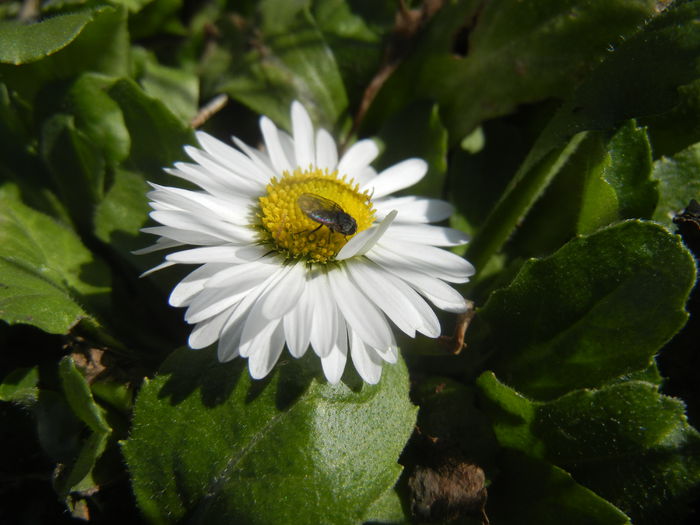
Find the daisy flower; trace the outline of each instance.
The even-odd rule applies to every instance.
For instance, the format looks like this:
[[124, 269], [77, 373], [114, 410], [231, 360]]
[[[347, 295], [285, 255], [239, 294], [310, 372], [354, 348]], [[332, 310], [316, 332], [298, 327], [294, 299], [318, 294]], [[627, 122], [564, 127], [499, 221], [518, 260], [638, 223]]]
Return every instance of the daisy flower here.
[[475, 270], [465, 259], [438, 247], [462, 245], [468, 238], [458, 230], [427, 224], [448, 218], [453, 210], [450, 204], [436, 199], [391, 195], [420, 181], [428, 167], [422, 159], [411, 158], [377, 173], [370, 165], [379, 152], [373, 140], [359, 140], [340, 157], [332, 136], [324, 129], [314, 130], [309, 114], [298, 101], [291, 106], [292, 135], [280, 130], [265, 116], [259, 120], [266, 152], [254, 149], [234, 137], [236, 149], [203, 132], [196, 133], [200, 147], [185, 146], [185, 151], [194, 163], [178, 163], [166, 171], [199, 187], [199, 191], [151, 184], [151, 217], [161, 225], [142, 230], [160, 236], [155, 245], [139, 253], [185, 246], [169, 255], [155, 270], [175, 264], [200, 265], [173, 288], [169, 301], [174, 307], [186, 307], [185, 320], [194, 326], [188, 341], [190, 348], [201, 349], [218, 341], [218, 359], [224, 362], [240, 356], [247, 359], [252, 378], [263, 378], [270, 372], [286, 346], [293, 357], [299, 358], [311, 347], [321, 360], [325, 376], [331, 384], [339, 382], [349, 355], [362, 380], [372, 384], [379, 382], [383, 362], [394, 363], [397, 359], [397, 347], [389, 321], [413, 338], [417, 331], [435, 339], [440, 333], [439, 321], [427, 301], [448, 312], [464, 312], [466, 300], [445, 282], [464, 283]]

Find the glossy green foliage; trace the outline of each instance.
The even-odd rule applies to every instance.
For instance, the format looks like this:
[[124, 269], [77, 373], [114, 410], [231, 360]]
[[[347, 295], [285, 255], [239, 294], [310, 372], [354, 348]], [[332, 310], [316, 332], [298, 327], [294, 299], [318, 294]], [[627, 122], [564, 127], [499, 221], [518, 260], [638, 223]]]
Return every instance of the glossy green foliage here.
[[[88, 518], [96, 523], [403, 523], [420, 521], [426, 512], [438, 523], [480, 523], [484, 512], [495, 525], [682, 523], [700, 487], [698, 436], [700, 389], [695, 377], [700, 314], [695, 283], [700, 230], [691, 212], [677, 217], [700, 193], [700, 0], [447, 0], [443, 1], [347, 0], [260, 0], [188, 2], [181, 0], [0, 1], [0, 455], [0, 516], [1, 523], [27, 523], [27, 509], [40, 522]], [[476, 266], [471, 282], [454, 285], [477, 308], [458, 356], [428, 337], [398, 339], [404, 361], [385, 366], [378, 386], [363, 385], [349, 367], [339, 386], [328, 385], [313, 353], [297, 361], [286, 352], [267, 380], [252, 381], [243, 359], [220, 365], [212, 350], [183, 350], [189, 329], [180, 310], [168, 307], [169, 292], [191, 267], [138, 276], [162, 262], [164, 252], [134, 255], [154, 240], [139, 230], [149, 225], [148, 183], [196, 189], [162, 170], [188, 158], [182, 146], [196, 143], [194, 125], [227, 142], [232, 134], [258, 148], [261, 113], [289, 132], [289, 104], [295, 99], [306, 105], [315, 124], [333, 133], [341, 153], [359, 139], [373, 137], [381, 152], [372, 166], [379, 171], [412, 156], [427, 160], [427, 176], [401, 193], [449, 200], [456, 208], [448, 222], [473, 237], [468, 246], [453, 248]], [[420, 494], [410, 482], [421, 468], [449, 469], [466, 462], [484, 470], [486, 507], [444, 502], [467, 493], [444, 480]], [[221, 94], [227, 103], [204, 118], [198, 111]], [[455, 315], [437, 312], [449, 344]]]
[[407, 372], [403, 364], [386, 367], [381, 383], [374, 388], [350, 378], [347, 383], [333, 386], [317, 379], [320, 369], [314, 359], [288, 360], [267, 380], [252, 381], [240, 360], [224, 365], [216, 364], [211, 351], [177, 350], [164, 364], [156, 378], [145, 385], [136, 404], [133, 433], [123, 448], [132, 473], [137, 499], [146, 516], [155, 523], [176, 522], [184, 517], [206, 523], [277, 523], [302, 521], [338, 523], [355, 523], [375, 516], [365, 514], [391, 489], [401, 470], [396, 460], [412, 430], [417, 409], [407, 400]]
[[[533, 402], [502, 383], [492, 373], [485, 373], [477, 381], [485, 400], [485, 408], [495, 422], [493, 428], [500, 445], [511, 451], [518, 451], [543, 468], [548, 463], [570, 472], [575, 480], [614, 504], [630, 516], [634, 523], [676, 522], [687, 513], [687, 505], [694, 495], [684, 480], [696, 476], [699, 466], [700, 434], [686, 422], [682, 402], [659, 394], [657, 386], [646, 382], [630, 381], [605, 386], [595, 390], [575, 390], [551, 402]], [[595, 523], [621, 523], [609, 517], [597, 516]], [[526, 487], [527, 493], [532, 494], [533, 487]]]
[[600, 231], [590, 236], [574, 239], [550, 257], [527, 263], [508, 287], [493, 293], [481, 311], [475, 333], [477, 350], [489, 355], [486, 367], [495, 371], [498, 376], [522, 392], [537, 399], [552, 399], [575, 388], [596, 387], [624, 374], [647, 367], [657, 351], [686, 321], [685, 303], [695, 280], [695, 262], [678, 239], [656, 224], [630, 220]]
[[[449, 3], [434, 16], [415, 49], [380, 93], [378, 102], [373, 109], [383, 115], [415, 99], [431, 99], [439, 102], [448, 128], [454, 141], [460, 140], [481, 121], [510, 112], [518, 104], [536, 101], [552, 96], [563, 97], [570, 92], [577, 78], [586, 73], [606, 52], [606, 47], [624, 35], [632, 33], [640, 22], [654, 13], [655, 2], [649, 0], [619, 1], [599, 0], [582, 4], [576, 1], [558, 0], [531, 2], [512, 0], [497, 2], [482, 2], [474, 0]], [[403, 88], [404, 84], [412, 84], [410, 89]]]
[[109, 278], [105, 267], [93, 258], [92, 254], [84, 247], [75, 233], [51, 218], [22, 204], [16, 192], [7, 187], [0, 195], [0, 318], [7, 322], [32, 324], [50, 333], [65, 333], [77, 322], [87, 315], [82, 305], [99, 300], [99, 296], [108, 291]]
[[681, 151], [669, 158], [664, 157], [655, 162], [653, 168], [653, 178], [659, 182], [659, 202], [652, 218], [672, 228], [672, 218], [687, 206], [692, 199], [700, 200], [700, 179], [697, 175], [700, 171], [700, 143], [691, 146]]

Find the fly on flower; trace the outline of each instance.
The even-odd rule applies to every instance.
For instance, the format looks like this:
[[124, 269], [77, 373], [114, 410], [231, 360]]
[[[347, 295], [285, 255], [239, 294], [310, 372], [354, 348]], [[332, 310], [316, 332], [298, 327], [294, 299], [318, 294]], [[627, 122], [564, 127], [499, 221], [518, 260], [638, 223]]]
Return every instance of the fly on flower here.
[[308, 218], [320, 224], [311, 234], [325, 225], [330, 231], [339, 233], [345, 236], [355, 235], [357, 228], [357, 224], [354, 218], [345, 212], [338, 204], [331, 200], [318, 195], [307, 193], [302, 193], [297, 199], [298, 206]]
[[[412, 338], [418, 331], [433, 339], [441, 335], [439, 322], [428, 302], [445, 311], [460, 313], [466, 311], [465, 299], [447, 283], [465, 283], [475, 270], [466, 260], [443, 248], [465, 244], [468, 237], [456, 230], [429, 224], [449, 218], [453, 206], [437, 199], [391, 195], [418, 182], [427, 172], [427, 163], [413, 157], [377, 173], [371, 164], [379, 152], [373, 140], [359, 140], [340, 157], [334, 140], [325, 129], [315, 130], [306, 109], [296, 101], [291, 108], [291, 135], [278, 129], [266, 116], [259, 121], [267, 152], [256, 150], [234, 137], [236, 149], [203, 132], [196, 133], [200, 148], [184, 147], [194, 163], [178, 163], [166, 171], [199, 187], [198, 191], [152, 184], [150, 216], [161, 225], [142, 230], [160, 236], [154, 246], [140, 251], [173, 250], [155, 270], [178, 263], [198, 266], [173, 289], [169, 299], [171, 306], [186, 307], [185, 320], [194, 326], [188, 342], [193, 350], [217, 343], [218, 357], [223, 363], [239, 356], [247, 358], [251, 377], [262, 378], [271, 371], [285, 347], [294, 358], [302, 357], [310, 347], [320, 359], [326, 378], [333, 384], [339, 382], [349, 355], [362, 379], [371, 384], [379, 382], [383, 362], [396, 363], [398, 351], [389, 321]], [[309, 219], [329, 229], [329, 239], [297, 234], [309, 229]]]

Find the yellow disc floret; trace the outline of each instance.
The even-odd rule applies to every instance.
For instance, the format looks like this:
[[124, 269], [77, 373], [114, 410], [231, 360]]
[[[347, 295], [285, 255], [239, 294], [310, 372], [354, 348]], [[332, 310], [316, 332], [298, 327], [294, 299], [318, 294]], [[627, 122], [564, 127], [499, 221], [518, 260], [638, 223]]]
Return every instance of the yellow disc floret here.
[[[311, 168], [303, 171], [298, 168], [292, 173], [284, 172], [281, 178], [273, 178], [267, 186], [267, 193], [259, 199], [263, 241], [271, 244], [288, 259], [305, 258], [312, 262], [325, 263], [333, 260], [335, 256], [353, 235], [370, 227], [374, 220], [374, 212], [369, 194], [360, 191], [358, 185], [353, 180], [347, 181], [344, 176], [339, 178], [336, 172]], [[357, 230], [347, 236], [342, 233], [348, 231], [347, 224], [354, 222]]]

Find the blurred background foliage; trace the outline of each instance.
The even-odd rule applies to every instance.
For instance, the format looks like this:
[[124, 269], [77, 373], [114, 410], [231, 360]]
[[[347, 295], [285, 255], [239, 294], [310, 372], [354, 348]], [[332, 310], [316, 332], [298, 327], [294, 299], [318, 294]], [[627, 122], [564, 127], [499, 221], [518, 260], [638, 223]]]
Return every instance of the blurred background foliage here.
[[[0, 7], [0, 514], [1, 523], [356, 523], [453, 522], [507, 524], [648, 524], [695, 523], [700, 482], [698, 295], [694, 291], [700, 230], [700, 132], [700, 0], [602, 0], [2, 0]], [[176, 185], [161, 169], [184, 157], [182, 145], [193, 142], [195, 125], [225, 140], [232, 133], [251, 144], [260, 144], [257, 120], [262, 113], [288, 128], [291, 101], [304, 102], [316, 123], [332, 130], [342, 147], [370, 135], [382, 145], [377, 168], [417, 155], [429, 162], [428, 176], [407, 193], [445, 198], [457, 207], [451, 224], [473, 236], [464, 254], [477, 268], [477, 276], [460, 291], [475, 303], [476, 313], [461, 339], [467, 320], [443, 315], [444, 347], [429, 339], [399, 339], [405, 363], [386, 367], [380, 385], [364, 386], [350, 370], [337, 388], [326, 384], [315, 360], [285, 358], [268, 380], [251, 382], [242, 359], [219, 366], [211, 352], [181, 349], [188, 333], [180, 314], [167, 306], [168, 291], [183, 273], [174, 270], [139, 279], [139, 273], [159, 263], [160, 254], [136, 257], [131, 252], [152, 242], [138, 231], [148, 222], [147, 181]], [[224, 95], [227, 102], [204, 120], [199, 109]]]

